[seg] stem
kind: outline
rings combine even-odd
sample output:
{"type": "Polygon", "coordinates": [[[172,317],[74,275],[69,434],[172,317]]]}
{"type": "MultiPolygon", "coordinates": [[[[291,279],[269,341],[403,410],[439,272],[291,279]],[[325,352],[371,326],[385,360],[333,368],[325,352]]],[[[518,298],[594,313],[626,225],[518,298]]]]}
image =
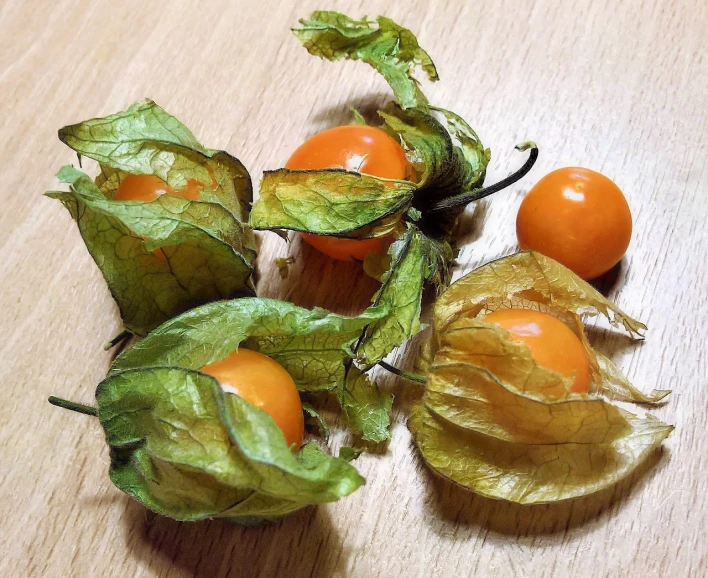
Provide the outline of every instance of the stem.
{"type": "Polygon", "coordinates": [[[378,366],[379,365],[388,371],[406,379],[422,384],[426,384],[427,381],[425,377],[423,376],[405,371],[393,366],[382,360],[378,362],[378,366]]]}
{"type": "Polygon", "coordinates": [[[522,167],[504,179],[488,187],[477,189],[446,198],[433,205],[428,211],[435,212],[456,207],[463,206],[486,197],[503,189],[513,184],[525,176],[531,169],[534,165],[538,157],[539,151],[535,143],[529,141],[515,146],[517,151],[523,151],[530,149],[529,157],[522,167]]]}
{"type": "Polygon", "coordinates": [[[94,417],[97,417],[97,410],[95,407],[81,404],[60,398],[51,395],[48,399],[49,403],[58,407],[94,417]]]}
{"type": "Polygon", "coordinates": [[[104,345],[104,351],[107,351],[119,344],[121,344],[132,336],[132,334],[129,330],[125,329],[117,335],[112,339],[104,345]]]}

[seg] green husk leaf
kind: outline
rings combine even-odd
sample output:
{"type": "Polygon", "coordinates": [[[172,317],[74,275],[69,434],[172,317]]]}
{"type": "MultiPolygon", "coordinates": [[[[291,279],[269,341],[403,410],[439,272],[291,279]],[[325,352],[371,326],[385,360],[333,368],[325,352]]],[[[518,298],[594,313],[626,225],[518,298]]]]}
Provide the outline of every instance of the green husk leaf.
{"type": "Polygon", "coordinates": [[[261,184],[260,197],[253,206],[250,225],[256,229],[287,229],[312,233],[360,238],[385,235],[400,227],[401,220],[414,220],[428,236],[445,239],[449,238],[464,207],[457,207],[432,214],[426,211],[437,201],[482,186],[490,156],[471,128],[459,117],[447,111],[441,111],[451,118],[452,136],[442,123],[426,112],[416,109],[404,110],[393,104],[379,114],[385,122],[385,130],[402,143],[418,175],[415,183],[388,182],[368,176],[336,169],[293,171],[286,169],[265,172],[261,184]],[[455,144],[453,135],[461,145],[455,144]]]}
{"type": "Polygon", "coordinates": [[[387,18],[380,16],[373,22],[366,19],[355,20],[345,15],[332,11],[315,11],[309,19],[300,19],[302,28],[292,30],[309,52],[316,56],[333,61],[344,59],[360,60],[372,66],[386,79],[403,108],[426,108],[427,100],[420,90],[418,83],[412,76],[415,67],[420,67],[430,81],[438,80],[437,72],[429,55],[420,47],[414,34],[387,18]]]}
{"type": "Polygon", "coordinates": [[[449,238],[464,207],[456,207],[430,215],[428,209],[438,201],[482,186],[490,158],[489,149],[485,149],[476,134],[462,118],[452,112],[435,108],[446,120],[447,127],[427,112],[415,109],[407,110],[393,104],[378,113],[385,122],[385,130],[402,142],[408,153],[409,158],[419,175],[412,205],[421,213],[420,227],[431,236],[449,238]]]}
{"type": "Polygon", "coordinates": [[[378,306],[385,305],[390,312],[385,318],[372,322],[366,329],[356,351],[358,361],[363,367],[368,368],[376,364],[394,349],[420,330],[420,318],[422,294],[426,283],[432,282],[439,287],[446,285],[448,277],[447,264],[451,258],[451,250],[448,244],[435,241],[426,236],[412,224],[404,235],[391,245],[389,252],[391,263],[389,270],[382,276],[382,286],[373,298],[373,303],[378,306]]]}
{"type": "Polygon", "coordinates": [[[98,265],[120,309],[125,327],[135,334],[142,335],[172,316],[204,302],[252,293],[252,260],[255,254],[245,243],[245,226],[220,205],[191,201],[166,194],[151,203],[119,202],[108,200],[88,176],[68,165],[57,173],[60,180],[71,185],[69,192],[49,191],[46,196],[60,200],[75,219],[89,251],[98,265]]]}
{"type": "Polygon", "coordinates": [[[350,111],[351,111],[354,118],[355,124],[364,126],[368,124],[365,118],[361,112],[357,109],[353,107],[350,107],[350,111]]]}
{"type": "Polygon", "coordinates": [[[534,253],[521,253],[487,264],[452,284],[438,300],[434,314],[434,339],[429,349],[433,356],[423,399],[415,407],[408,425],[425,460],[437,473],[482,495],[523,504],[544,503],[583,496],[612,485],[632,472],[674,429],[650,416],[640,418],[615,406],[596,394],[616,389],[619,382],[624,392],[633,390],[624,376],[593,351],[586,339],[578,312],[612,314],[615,321],[621,320],[627,328],[643,328],[561,265],[534,253]],[[475,316],[504,306],[543,309],[565,321],[580,337],[589,356],[594,383],[589,394],[570,393],[573,380],[536,364],[528,345],[513,340],[510,333],[475,316]]]}
{"type": "Polygon", "coordinates": [[[358,458],[361,454],[363,450],[347,446],[342,446],[339,452],[338,457],[347,461],[350,462],[358,458]]]}
{"type": "Polygon", "coordinates": [[[382,393],[376,384],[364,373],[354,366],[351,366],[348,371],[345,383],[338,391],[338,398],[348,425],[356,433],[360,434],[364,440],[378,443],[386,441],[390,438],[389,426],[393,397],[389,394],[382,393]]]}
{"type": "Polygon", "coordinates": [[[279,228],[325,235],[350,233],[404,211],[412,197],[412,184],[397,182],[392,186],[386,186],[385,182],[373,177],[336,169],[313,171],[293,171],[286,169],[265,172],[260,186],[260,197],[253,207],[250,222],[253,229],[266,229],[279,228]]]}
{"type": "Polygon", "coordinates": [[[363,261],[363,268],[365,273],[369,276],[379,281],[381,281],[383,277],[389,270],[391,266],[391,257],[389,253],[383,254],[374,252],[370,252],[363,261]]]}
{"type": "Polygon", "coordinates": [[[177,192],[186,188],[190,179],[203,185],[199,200],[221,204],[241,222],[247,221],[252,199],[252,189],[250,176],[239,160],[225,152],[208,149],[199,144],[187,127],[152,101],[146,99],[135,103],[126,110],[103,118],[92,119],[78,124],[65,127],[59,130],[59,139],[81,155],[98,161],[102,167],[125,174],[141,174],[158,176],[177,192]]]}
{"type": "Polygon", "coordinates": [[[70,191],[49,191],[46,195],[60,200],[75,219],[81,234],[118,304],[126,327],[135,334],[143,335],[164,321],[187,309],[209,301],[254,293],[252,278],[256,249],[252,232],[244,223],[248,218],[252,193],[250,177],[240,161],[224,152],[203,148],[184,125],[150,100],[136,102],[126,111],[62,128],[58,137],[79,154],[100,161],[101,172],[94,184],[84,173],[65,166],[57,176],[70,186],[70,191]],[[112,201],[116,191],[128,174],[156,175],[178,194],[188,189],[198,194],[199,201],[190,201],[175,195],[164,195],[150,203],[112,201]]]}
{"type": "Polygon", "coordinates": [[[299,171],[303,176],[292,176],[284,169],[265,174],[261,196],[254,206],[251,222],[253,227],[265,229],[282,228],[318,234],[357,238],[378,237],[402,231],[401,221],[413,220],[429,236],[448,241],[464,206],[431,213],[429,209],[440,200],[481,187],[490,156],[471,127],[458,115],[440,108],[429,107],[411,73],[415,65],[420,65],[432,80],[438,80],[431,58],[422,50],[411,32],[384,17],[379,17],[376,22],[357,20],[336,12],[318,11],[308,20],[301,20],[302,28],[293,30],[311,54],[335,61],[345,58],[368,62],[387,79],[399,101],[379,112],[385,123],[383,128],[403,145],[418,175],[412,192],[398,182],[396,189],[400,189],[402,203],[389,207],[383,201],[399,194],[381,188],[380,183],[357,179],[357,175],[334,170],[299,171]],[[395,222],[384,228],[380,220],[397,215],[395,222]],[[444,124],[437,120],[431,111],[443,116],[444,124]],[[297,188],[291,186],[294,178],[299,180],[297,188]]]}
{"type": "Polygon", "coordinates": [[[110,476],[115,485],[155,512],[180,520],[192,520],[220,517],[243,523],[273,519],[308,505],[334,501],[351,493],[365,482],[346,460],[325,456],[314,443],[306,445],[296,455],[287,447],[282,433],[270,416],[237,396],[224,393],[215,379],[195,371],[170,367],[126,371],[106,378],[97,388],[98,416],[105,431],[111,454],[110,476]]]}
{"type": "Polygon", "coordinates": [[[451,111],[436,107],[430,107],[436,112],[441,114],[446,122],[447,131],[455,138],[459,145],[459,149],[464,159],[464,177],[459,188],[463,191],[468,191],[476,188],[480,185],[491,157],[491,150],[484,148],[477,134],[463,118],[451,111]]]}
{"type": "Polygon", "coordinates": [[[307,310],[285,302],[262,298],[244,298],[236,300],[211,303],[191,310],[167,322],[152,332],[143,340],[116,358],[108,374],[113,374],[131,369],[167,366],[195,369],[224,358],[242,345],[260,352],[274,359],[290,373],[299,389],[304,392],[328,390],[341,386],[345,379],[345,362],[350,358],[352,346],[366,325],[387,315],[387,307],[371,307],[355,318],[339,316],[321,309],[307,310]]]}
{"type": "Polygon", "coordinates": [[[206,152],[188,128],[149,99],[133,103],[127,110],[102,118],[96,118],[74,125],[66,126],[59,130],[60,140],[82,155],[116,167],[128,172],[147,166],[152,162],[148,151],[142,153],[141,142],[147,140],[185,147],[204,153],[206,152]]]}
{"type": "Polygon", "coordinates": [[[274,262],[279,272],[281,279],[287,279],[289,275],[289,268],[296,260],[292,257],[285,258],[275,258],[274,262]]]}
{"type": "Polygon", "coordinates": [[[328,424],[324,418],[311,404],[303,402],[302,404],[303,410],[306,416],[306,423],[314,427],[318,430],[320,437],[322,437],[325,443],[329,442],[330,431],[328,424]]]}
{"type": "Polygon", "coordinates": [[[477,136],[461,118],[447,111],[441,111],[456,118],[461,126],[467,127],[466,132],[458,127],[451,134],[444,125],[429,113],[415,109],[405,110],[393,104],[378,113],[385,122],[385,129],[392,135],[400,138],[420,176],[416,186],[416,200],[424,194],[430,200],[436,200],[476,186],[481,183],[490,155],[482,146],[477,136]],[[454,143],[453,137],[459,138],[464,137],[464,149],[454,143]]]}

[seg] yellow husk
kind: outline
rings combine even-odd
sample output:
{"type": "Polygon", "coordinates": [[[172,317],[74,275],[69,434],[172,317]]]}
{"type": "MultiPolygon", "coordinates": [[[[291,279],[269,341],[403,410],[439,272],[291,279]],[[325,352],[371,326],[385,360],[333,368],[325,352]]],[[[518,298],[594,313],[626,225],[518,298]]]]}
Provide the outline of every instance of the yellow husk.
{"type": "Polygon", "coordinates": [[[657,402],[669,392],[656,391],[649,397],[633,387],[608,358],[594,352],[585,337],[579,314],[601,314],[637,338],[644,325],[630,318],[582,280],[556,262],[531,252],[513,255],[481,267],[453,284],[436,303],[431,351],[433,355],[423,399],[415,407],[408,425],[425,460],[437,473],[484,496],[526,504],[550,502],[589,494],[611,485],[627,475],[669,435],[673,428],[650,416],[640,418],[608,402],[600,394],[643,403],[657,402]],[[569,325],[582,340],[590,357],[593,385],[588,395],[568,392],[573,379],[536,365],[527,346],[512,340],[506,331],[475,316],[499,308],[520,303],[555,314],[569,325]]]}

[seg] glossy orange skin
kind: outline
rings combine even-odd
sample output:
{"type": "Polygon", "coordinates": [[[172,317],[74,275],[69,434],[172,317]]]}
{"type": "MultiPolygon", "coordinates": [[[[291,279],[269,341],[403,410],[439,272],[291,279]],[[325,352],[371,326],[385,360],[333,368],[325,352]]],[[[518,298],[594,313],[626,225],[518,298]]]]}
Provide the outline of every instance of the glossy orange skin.
{"type": "Polygon", "coordinates": [[[620,261],[629,246],[632,230],[632,217],[625,197],[615,183],[600,173],[585,168],[569,167],[556,170],[543,177],[529,192],[522,202],[516,221],[517,237],[521,248],[535,250],[563,264],[584,279],[593,279],[608,271],[620,261]]]}
{"type": "Polygon", "coordinates": [[[183,191],[176,191],[170,187],[167,183],[158,177],[153,175],[135,175],[129,174],[122,181],[114,196],[114,200],[119,201],[136,201],[149,202],[153,201],[162,195],[167,194],[184,198],[191,200],[198,200],[200,188],[205,185],[195,179],[187,179],[187,188],[183,191]]]}
{"type": "MultiPolygon", "coordinates": [[[[286,168],[297,170],[339,168],[391,179],[404,180],[411,175],[411,167],[400,144],[382,130],[374,127],[359,125],[348,125],[329,129],[315,135],[303,143],[291,156],[286,164],[286,168]]],[[[391,238],[356,240],[302,233],[302,238],[319,251],[335,259],[342,260],[363,260],[369,252],[384,253],[392,241],[391,238]]]]}
{"type": "Polygon", "coordinates": [[[169,185],[157,176],[151,175],[134,175],[130,174],[125,177],[121,183],[114,196],[114,200],[119,201],[133,201],[150,202],[165,194],[173,194],[173,191],[169,185]]]}
{"type": "Polygon", "coordinates": [[[290,374],[279,364],[269,357],[253,350],[242,348],[222,359],[202,367],[200,371],[216,378],[225,392],[238,395],[253,405],[269,414],[283,433],[287,444],[296,452],[302,445],[304,433],[304,419],[302,405],[297,388],[290,374]]]}
{"type": "Polygon", "coordinates": [[[380,254],[384,254],[394,239],[389,237],[366,239],[359,240],[342,238],[338,237],[300,233],[303,240],[322,253],[336,260],[347,261],[353,260],[358,261],[364,261],[367,255],[372,252],[380,254]]]}
{"type": "MultiPolygon", "coordinates": [[[[116,191],[113,200],[118,201],[131,201],[150,202],[165,194],[176,196],[192,200],[199,200],[200,187],[205,185],[195,179],[187,179],[187,185],[184,191],[175,191],[164,181],[155,175],[138,175],[128,174],[123,180],[116,191]]],[[[155,249],[152,254],[159,260],[165,262],[167,258],[164,252],[160,249],[155,249]]],[[[211,170],[212,188],[216,188],[217,183],[211,170]]]]}
{"type": "Polygon", "coordinates": [[[589,357],[581,341],[570,328],[561,321],[551,315],[530,309],[499,309],[487,315],[483,321],[497,325],[510,333],[513,340],[525,343],[530,349],[533,358],[539,366],[553,370],[567,377],[576,376],[570,391],[577,393],[588,393],[591,377],[589,357]]]}

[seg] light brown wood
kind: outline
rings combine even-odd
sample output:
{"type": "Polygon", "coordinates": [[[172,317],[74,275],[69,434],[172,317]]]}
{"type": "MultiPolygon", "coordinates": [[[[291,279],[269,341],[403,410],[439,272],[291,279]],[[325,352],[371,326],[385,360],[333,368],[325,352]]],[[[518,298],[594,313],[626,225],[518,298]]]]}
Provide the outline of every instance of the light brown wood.
{"type": "MultiPolygon", "coordinates": [[[[541,146],[541,158],[532,173],[515,186],[469,212],[458,274],[515,249],[514,218],[521,199],[533,182],[552,169],[568,165],[584,165],[612,177],[627,195],[636,223],[631,246],[611,298],[651,327],[646,342],[638,347],[615,335],[593,335],[600,350],[610,352],[638,387],[675,390],[654,414],[678,427],[660,452],[631,479],[595,497],[557,505],[525,508],[480,499],[433,478],[413,450],[404,420],[414,389],[385,375],[381,383],[397,395],[393,439],[384,455],[364,455],[355,463],[367,479],[366,487],[337,504],[308,510],[264,528],[243,529],[221,522],[182,524],[149,515],[112,486],[107,476],[108,458],[100,428],[92,418],[69,414],[46,404],[50,393],[88,402],[111,359],[100,346],[120,328],[116,309],[71,220],[60,204],[40,195],[55,184],[54,171],[75,158],[55,137],[59,126],[122,109],[134,100],[149,96],[186,123],[207,146],[225,148],[243,160],[257,181],[263,168],[277,168],[308,134],[348,120],[348,105],[373,106],[387,99],[387,85],[362,63],[326,63],[308,55],[287,30],[323,2],[205,1],[1,0],[0,5],[0,321],[3,335],[0,345],[0,488],[1,576],[354,576],[562,576],[699,577],[707,575],[708,373],[705,351],[708,322],[708,193],[708,74],[708,4],[699,0],[483,2],[412,0],[406,3],[335,1],[330,6],[357,16],[384,13],[414,30],[437,64],[442,81],[425,89],[432,101],[467,117],[494,154],[488,183],[506,175],[524,160],[512,145],[531,138],[541,146]]],[[[376,285],[352,265],[331,262],[296,241],[288,246],[271,234],[262,240],[260,293],[353,314],[365,306],[376,285]],[[280,281],[271,259],[287,253],[298,258],[287,280],[280,281]]]]}

